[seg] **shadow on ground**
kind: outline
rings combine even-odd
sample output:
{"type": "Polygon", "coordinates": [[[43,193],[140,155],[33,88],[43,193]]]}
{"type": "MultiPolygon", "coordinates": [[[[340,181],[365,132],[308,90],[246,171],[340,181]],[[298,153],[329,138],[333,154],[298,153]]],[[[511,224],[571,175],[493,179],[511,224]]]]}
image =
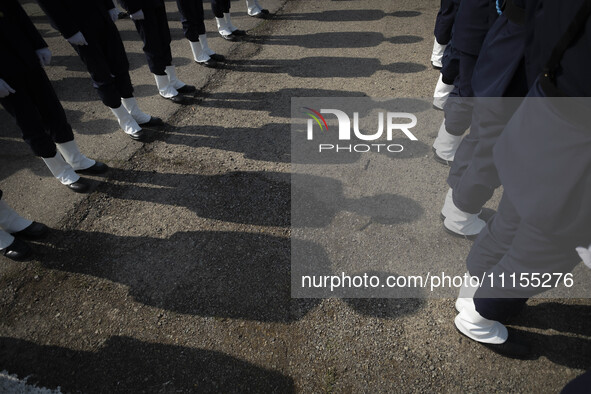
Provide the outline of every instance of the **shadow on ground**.
{"type": "Polygon", "coordinates": [[[22,378],[29,376],[28,382],[51,388],[61,387],[64,392],[102,393],[161,392],[167,393],[180,392],[295,392],[293,379],[278,372],[266,369],[219,352],[171,345],[149,343],[126,337],[111,337],[103,346],[95,351],[78,351],[56,346],[39,345],[29,341],[12,338],[0,338],[0,369],[6,369],[22,378]]]}

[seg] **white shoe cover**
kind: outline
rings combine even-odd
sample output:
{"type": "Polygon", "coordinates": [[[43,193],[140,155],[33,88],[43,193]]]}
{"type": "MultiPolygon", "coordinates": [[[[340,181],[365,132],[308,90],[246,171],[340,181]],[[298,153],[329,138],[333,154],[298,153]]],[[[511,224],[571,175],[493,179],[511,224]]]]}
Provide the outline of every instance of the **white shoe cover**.
{"type": "MultiPolygon", "coordinates": [[[[24,218],[15,211],[4,201],[0,199],[0,229],[2,229],[8,233],[14,233],[23,230],[33,223],[32,221],[24,218]]],[[[12,243],[12,239],[9,244],[2,246],[0,243],[0,249],[4,248],[12,243]]]]}
{"type": "Polygon", "coordinates": [[[455,318],[454,323],[456,327],[461,333],[478,342],[492,344],[502,344],[508,339],[508,333],[507,329],[504,325],[497,321],[485,319],[476,310],[473,302],[467,304],[455,318]]]}
{"type": "Polygon", "coordinates": [[[444,83],[442,79],[443,76],[440,72],[438,81],[434,92],[433,105],[437,108],[443,110],[445,104],[450,94],[454,89],[454,85],[449,85],[444,83]]]}
{"type": "MultiPolygon", "coordinates": [[[[170,82],[168,75],[158,75],[154,74],[154,76],[159,93],[163,97],[170,98],[175,96],[179,94],[170,82]]],[[[149,121],[150,117],[148,114],[148,119],[142,122],[138,121],[138,123],[145,123],[149,121]]]]}
{"type": "Polygon", "coordinates": [[[165,71],[168,77],[170,85],[176,90],[181,88],[185,86],[186,84],[180,80],[176,74],[176,71],[175,66],[166,66],[165,71]]]}
{"type": "Polygon", "coordinates": [[[231,19],[231,14],[229,13],[224,13],[224,19],[226,23],[226,27],[231,31],[229,32],[233,32],[237,30],[239,29],[233,25],[231,19]]]}
{"type": "Polygon", "coordinates": [[[445,125],[445,120],[444,120],[439,130],[438,135],[434,142],[433,147],[439,157],[445,160],[449,161],[453,161],[456,151],[462,139],[462,136],[455,136],[447,132],[445,125]]]}
{"type": "Polygon", "coordinates": [[[62,184],[67,185],[77,182],[81,178],[74,170],[63,158],[59,152],[52,158],[42,158],[45,163],[51,172],[62,184]]]}
{"type": "Polygon", "coordinates": [[[65,161],[75,170],[82,170],[87,169],[93,166],[97,161],[88,158],[80,152],[75,140],[73,140],[65,143],[56,144],[57,149],[61,154],[65,161]]]}
{"type": "Polygon", "coordinates": [[[140,131],[141,129],[137,122],[123,105],[122,105],[117,108],[110,108],[113,113],[116,117],[121,128],[126,134],[133,135],[140,131]]]}
{"type": "Polygon", "coordinates": [[[231,35],[233,30],[231,30],[229,26],[228,26],[225,18],[221,18],[215,17],[218,29],[218,32],[223,36],[229,36],[231,35]]]}
{"type": "Polygon", "coordinates": [[[479,218],[479,214],[472,214],[464,212],[457,208],[453,202],[453,192],[450,187],[446,196],[443,208],[442,207],[441,214],[445,217],[444,222],[444,226],[449,230],[457,234],[465,236],[471,236],[479,234],[486,225],[486,222],[479,218]]]}
{"type": "Polygon", "coordinates": [[[204,50],[202,46],[201,41],[197,42],[190,42],[191,49],[193,54],[194,60],[199,63],[202,63],[207,61],[210,60],[210,55],[204,50]]]}
{"type": "MultiPolygon", "coordinates": [[[[473,306],[473,299],[474,295],[478,289],[478,286],[472,286],[470,281],[470,275],[468,272],[465,276],[468,280],[462,284],[462,287],[460,287],[458,297],[456,301],[455,306],[457,312],[461,312],[465,307],[469,307],[471,303],[473,306]]],[[[472,284],[477,284],[474,281],[472,284]]]]}
{"type": "Polygon", "coordinates": [[[442,66],[442,59],[447,45],[442,45],[438,43],[436,39],[434,39],[434,43],[432,53],[431,60],[431,64],[432,62],[433,66],[441,68],[442,66]]]}
{"type": "Polygon", "coordinates": [[[255,16],[261,13],[262,9],[258,3],[258,0],[246,0],[247,8],[247,12],[249,16],[255,16]]]}
{"type": "Polygon", "coordinates": [[[4,249],[9,246],[13,243],[15,238],[10,234],[6,231],[0,230],[0,249],[4,249]]]}

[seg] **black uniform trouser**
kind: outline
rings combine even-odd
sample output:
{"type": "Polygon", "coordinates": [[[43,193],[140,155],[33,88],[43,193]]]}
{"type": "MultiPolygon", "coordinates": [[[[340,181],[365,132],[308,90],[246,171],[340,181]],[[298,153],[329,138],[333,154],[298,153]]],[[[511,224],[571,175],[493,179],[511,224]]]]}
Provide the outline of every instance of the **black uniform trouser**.
{"type": "Polygon", "coordinates": [[[462,136],[470,126],[472,117],[473,101],[472,78],[477,59],[477,56],[459,51],[459,74],[454,82],[455,88],[450,95],[444,107],[445,117],[445,126],[447,131],[451,134],[457,136],[462,136]]]}
{"type": "Polygon", "coordinates": [[[587,371],[587,372],[579,376],[571,381],[565,386],[561,392],[561,394],[571,394],[584,393],[588,391],[591,386],[591,371],[587,371]]]}
{"type": "MultiPolygon", "coordinates": [[[[591,160],[588,154],[591,142],[587,126],[591,118],[585,109],[590,107],[583,99],[559,99],[551,101],[536,82],[495,143],[493,156],[504,191],[497,213],[491,218],[474,243],[467,258],[467,268],[471,275],[481,277],[486,274],[484,283],[476,292],[474,298],[476,309],[484,318],[501,321],[527,298],[547,290],[546,285],[534,284],[534,275],[549,277],[570,272],[582,260],[574,248],[588,245],[591,238],[589,223],[591,219],[591,206],[586,202],[591,201],[591,160]],[[501,277],[508,278],[514,274],[516,279],[499,283],[501,277]],[[527,279],[521,284],[522,274],[527,279]],[[495,281],[492,285],[489,275],[495,281]]],[[[576,280],[572,285],[577,286],[576,280]]]]}
{"type": "Polygon", "coordinates": [[[501,16],[489,31],[474,71],[472,87],[475,97],[470,133],[464,137],[455,155],[448,178],[448,183],[453,190],[453,202],[461,211],[477,214],[491,197],[494,191],[500,184],[493,158],[493,147],[506,125],[521,103],[519,97],[523,97],[528,93],[523,56],[525,46],[524,27],[509,21],[505,16],[501,16]]]}
{"type": "Polygon", "coordinates": [[[95,24],[92,29],[85,29],[83,32],[88,45],[78,46],[73,46],[86,66],[89,72],[93,82],[93,86],[97,89],[99,96],[104,104],[111,108],[118,108],[121,104],[121,98],[129,98],[133,96],[133,88],[129,74],[129,64],[125,50],[118,31],[114,23],[105,23],[96,26],[95,24]]]}
{"type": "Polygon", "coordinates": [[[448,44],[451,38],[453,23],[454,23],[458,8],[453,0],[441,0],[441,3],[439,11],[437,15],[436,22],[434,30],[434,34],[436,39],[439,44],[444,45],[448,44]]]}
{"type": "Polygon", "coordinates": [[[580,259],[575,250],[576,244],[569,239],[560,239],[545,232],[525,221],[519,214],[505,191],[496,214],[491,218],[474,243],[469,253],[466,264],[470,275],[484,278],[484,283],[476,292],[474,296],[475,307],[480,315],[490,320],[505,321],[520,310],[528,298],[547,290],[541,287],[520,287],[521,274],[533,279],[533,274],[540,276],[544,275],[569,272],[579,263],[580,259]],[[516,278],[515,282],[510,278],[514,274],[516,278]],[[504,283],[500,284],[503,277],[504,283]]]}
{"type": "Polygon", "coordinates": [[[219,18],[223,18],[224,17],[223,13],[230,13],[231,0],[211,0],[212,11],[213,11],[215,17],[219,18]]]}
{"type": "Polygon", "coordinates": [[[449,85],[453,85],[455,81],[459,74],[459,53],[453,46],[453,39],[448,44],[444,52],[442,63],[442,67],[440,71],[442,75],[442,80],[445,84],[449,85]]]}
{"type": "Polygon", "coordinates": [[[185,37],[191,42],[195,42],[199,41],[199,35],[205,34],[206,31],[204,21],[204,17],[203,0],[176,0],[181,17],[181,21],[185,37]]]}
{"type": "Polygon", "coordinates": [[[162,6],[152,7],[146,7],[142,9],[144,16],[143,20],[134,21],[137,30],[144,44],[143,50],[147,59],[149,68],[152,73],[158,75],[165,75],[165,67],[172,65],[172,56],[170,47],[171,39],[165,7],[163,2],[162,6]]]}
{"type": "Polygon", "coordinates": [[[31,148],[36,156],[47,158],[53,157],[57,154],[55,143],[64,143],[74,140],[72,129],[68,122],[63,108],[44,70],[40,66],[32,68],[23,68],[23,73],[17,77],[10,77],[5,81],[16,91],[1,99],[0,102],[4,107],[15,119],[17,124],[21,130],[24,140],[31,148]]]}

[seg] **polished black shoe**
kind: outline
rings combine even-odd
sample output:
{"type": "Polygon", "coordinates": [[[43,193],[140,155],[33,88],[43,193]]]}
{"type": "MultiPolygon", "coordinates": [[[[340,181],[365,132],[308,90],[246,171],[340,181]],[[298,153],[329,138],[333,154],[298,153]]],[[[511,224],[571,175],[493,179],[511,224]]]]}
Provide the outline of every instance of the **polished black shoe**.
{"type": "Polygon", "coordinates": [[[67,185],[68,188],[75,192],[80,193],[84,193],[88,191],[89,187],[89,185],[80,179],[78,181],[67,185]]]}
{"type": "Polygon", "coordinates": [[[176,104],[183,105],[188,103],[187,98],[180,94],[177,95],[169,98],[165,98],[176,104]]]}
{"type": "Polygon", "coordinates": [[[86,174],[101,174],[107,172],[109,168],[106,164],[102,163],[103,162],[96,161],[94,165],[88,168],[84,169],[76,170],[77,173],[86,174]]]}
{"type": "Polygon", "coordinates": [[[3,249],[0,249],[0,253],[9,258],[16,261],[23,261],[27,259],[31,255],[32,251],[29,245],[25,242],[17,238],[15,238],[12,244],[3,249]]]}
{"type": "Polygon", "coordinates": [[[125,133],[127,134],[130,138],[137,141],[141,141],[144,139],[145,135],[145,134],[144,130],[138,130],[138,131],[132,134],[125,133]]]}
{"type": "Polygon", "coordinates": [[[180,88],[176,88],[177,92],[184,94],[194,93],[196,90],[196,86],[186,84],[180,88]]]}
{"type": "Polygon", "coordinates": [[[198,62],[196,61],[197,64],[201,65],[206,67],[213,68],[217,67],[218,64],[216,60],[214,60],[210,55],[210,59],[209,59],[206,61],[198,62]]]}
{"type": "Polygon", "coordinates": [[[241,36],[246,36],[247,34],[247,32],[245,30],[237,29],[232,32],[232,35],[240,37],[241,36]]]}
{"type": "Polygon", "coordinates": [[[230,35],[221,35],[223,38],[229,41],[236,41],[243,37],[247,35],[246,31],[238,29],[229,34],[230,35]]]}
{"type": "Polygon", "coordinates": [[[269,13],[270,12],[266,9],[262,9],[261,12],[255,15],[250,15],[251,17],[264,19],[264,18],[268,17],[269,13]]]}
{"type": "Polygon", "coordinates": [[[225,56],[215,53],[211,55],[210,54],[210,58],[218,62],[222,62],[225,61],[225,56]]]}
{"type": "Polygon", "coordinates": [[[164,123],[161,118],[151,116],[149,121],[144,123],[138,123],[140,127],[147,127],[162,126],[164,123]]]}
{"type": "Polygon", "coordinates": [[[49,228],[45,225],[35,221],[24,229],[20,231],[10,234],[16,237],[22,238],[33,239],[38,239],[43,237],[48,234],[49,228]]]}

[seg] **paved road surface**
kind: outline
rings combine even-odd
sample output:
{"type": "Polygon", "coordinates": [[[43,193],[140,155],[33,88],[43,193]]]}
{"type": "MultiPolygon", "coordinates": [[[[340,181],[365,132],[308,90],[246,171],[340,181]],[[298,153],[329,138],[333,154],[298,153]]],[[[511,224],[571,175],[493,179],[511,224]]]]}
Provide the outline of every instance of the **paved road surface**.
{"type": "MultiPolygon", "coordinates": [[[[156,90],[131,21],[117,21],[131,61],[131,73],[141,107],[169,123],[163,131],[152,133],[149,143],[132,142],[118,128],[108,109],[100,104],[78,59],[32,1],[23,2],[54,53],[53,64],[47,69],[85,153],[113,167],[106,178],[96,177],[93,194],[78,196],[56,182],[40,160],[32,156],[5,112],[0,110],[0,184],[8,202],[25,215],[49,224],[54,230],[46,241],[34,245],[38,260],[22,263],[0,260],[0,368],[48,389],[60,386],[63,392],[241,392],[245,391],[308,392],[461,392],[555,392],[591,365],[588,322],[591,312],[588,300],[533,300],[514,324],[532,342],[537,359],[528,361],[508,360],[460,337],[453,325],[453,299],[291,299],[290,294],[290,98],[315,96],[429,97],[438,75],[428,62],[432,43],[432,29],[438,5],[437,0],[260,0],[275,15],[267,22],[247,17],[243,1],[232,2],[235,25],[249,29],[250,39],[234,44],[218,38],[210,10],[206,14],[211,47],[228,57],[225,69],[209,70],[194,64],[181,30],[175,2],[167,1],[173,38],[173,52],[180,77],[202,88],[193,105],[179,107],[154,95],[156,90]]],[[[410,222],[391,224],[393,239],[411,258],[462,266],[471,243],[447,236],[441,229],[437,213],[446,190],[446,169],[430,158],[430,145],[438,130],[417,130],[420,142],[412,156],[395,162],[392,168],[401,178],[391,191],[418,207],[410,222]]],[[[441,113],[430,110],[435,124],[441,120],[441,113]]]]}

